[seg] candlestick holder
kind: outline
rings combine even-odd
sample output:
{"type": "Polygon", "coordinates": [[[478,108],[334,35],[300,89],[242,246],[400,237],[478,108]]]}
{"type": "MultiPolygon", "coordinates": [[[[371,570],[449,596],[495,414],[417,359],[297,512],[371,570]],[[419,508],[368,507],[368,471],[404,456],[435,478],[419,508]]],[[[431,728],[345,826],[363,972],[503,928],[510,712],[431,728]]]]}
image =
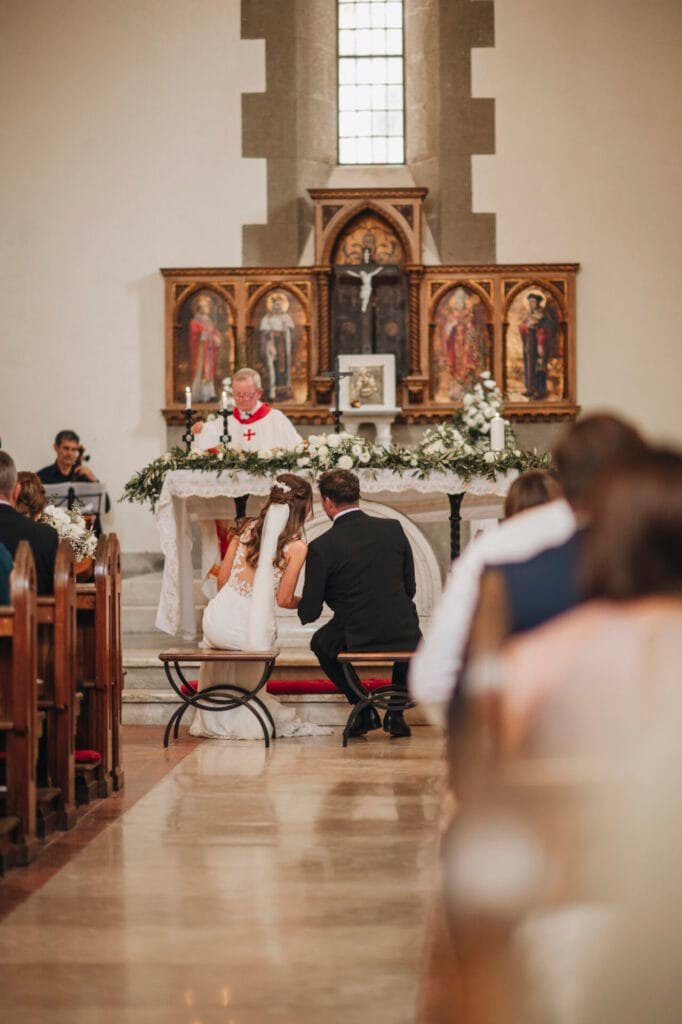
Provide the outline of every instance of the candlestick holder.
{"type": "Polygon", "coordinates": [[[231,410],[223,408],[221,410],[221,414],[223,421],[223,430],[220,439],[221,444],[228,446],[231,442],[231,438],[229,430],[228,417],[233,414],[231,410]]]}
{"type": "Polygon", "coordinates": [[[190,452],[194,438],[192,431],[193,409],[191,408],[185,408],[185,432],[182,436],[182,439],[185,444],[187,453],[190,452]]]}
{"type": "Polygon", "coordinates": [[[342,378],[353,376],[352,371],[340,371],[340,359],[337,355],[335,365],[335,370],[331,371],[324,371],[321,376],[332,378],[335,395],[335,402],[332,414],[334,425],[334,433],[339,434],[342,429],[342,417],[340,401],[340,387],[342,378]]]}

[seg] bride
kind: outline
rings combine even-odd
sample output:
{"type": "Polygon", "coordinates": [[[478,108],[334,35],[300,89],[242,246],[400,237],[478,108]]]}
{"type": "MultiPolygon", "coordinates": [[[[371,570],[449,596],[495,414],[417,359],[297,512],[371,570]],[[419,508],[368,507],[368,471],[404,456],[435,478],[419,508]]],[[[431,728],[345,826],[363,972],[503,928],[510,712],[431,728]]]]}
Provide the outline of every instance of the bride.
{"type": "MultiPolygon", "coordinates": [[[[276,640],[275,606],[296,609],[300,600],[294,592],[307,555],[307,546],[303,538],[304,523],[312,512],[313,498],[311,484],[296,475],[284,473],[277,477],[265,506],[256,518],[247,522],[229,544],[218,574],[218,592],[205,609],[203,619],[204,646],[222,649],[261,650],[272,649],[276,640]]],[[[228,710],[207,712],[197,708],[190,731],[192,735],[225,739],[262,739],[262,728],[249,708],[238,707],[228,710]]],[[[221,683],[236,683],[250,690],[255,686],[263,670],[260,663],[226,664],[203,663],[200,671],[199,690],[221,683]]],[[[261,691],[258,696],[267,706],[274,720],[277,736],[327,734],[331,731],[300,720],[293,710],[261,691]]]]}

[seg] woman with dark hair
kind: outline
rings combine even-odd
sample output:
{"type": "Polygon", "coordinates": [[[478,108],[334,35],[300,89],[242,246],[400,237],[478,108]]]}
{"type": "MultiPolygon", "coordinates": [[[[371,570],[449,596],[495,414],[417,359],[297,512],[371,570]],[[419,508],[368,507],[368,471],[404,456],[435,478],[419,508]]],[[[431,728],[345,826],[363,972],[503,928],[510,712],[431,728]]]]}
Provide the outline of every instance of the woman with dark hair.
{"type": "Polygon", "coordinates": [[[560,484],[554,475],[546,470],[532,469],[521,473],[511,485],[506,497],[504,505],[504,518],[507,519],[527,509],[553,501],[561,497],[562,491],[560,484]]]}
{"type": "Polygon", "coordinates": [[[582,580],[588,602],[526,635],[510,642],[504,650],[504,685],[501,700],[501,740],[508,753],[531,747],[560,752],[590,750],[623,740],[624,729],[635,730],[659,690],[677,682],[682,651],[682,454],[665,449],[650,451],[639,463],[613,471],[594,494],[594,519],[587,535],[582,562],[582,580]]]}
{"type": "Polygon", "coordinates": [[[48,503],[44,486],[38,474],[28,471],[22,471],[17,474],[17,481],[20,486],[20,491],[15,506],[17,511],[37,521],[48,503]]]}
{"type": "MultiPolygon", "coordinates": [[[[220,649],[263,650],[272,648],[276,640],[275,607],[297,609],[300,598],[295,595],[296,586],[307,555],[307,546],[304,539],[304,523],[312,512],[313,498],[311,484],[295,474],[283,473],[276,478],[266,503],[258,516],[247,521],[229,544],[218,573],[218,593],[207,605],[203,618],[204,645],[220,649]]],[[[226,739],[257,739],[263,736],[261,727],[249,709],[242,707],[220,712],[203,712],[198,708],[190,731],[194,735],[226,739]]],[[[261,666],[248,664],[239,666],[237,679],[234,665],[212,665],[205,662],[200,673],[200,689],[223,682],[246,686],[260,676],[261,666]]],[[[299,720],[292,709],[284,708],[274,697],[260,695],[273,716],[278,737],[329,732],[299,720]]]]}

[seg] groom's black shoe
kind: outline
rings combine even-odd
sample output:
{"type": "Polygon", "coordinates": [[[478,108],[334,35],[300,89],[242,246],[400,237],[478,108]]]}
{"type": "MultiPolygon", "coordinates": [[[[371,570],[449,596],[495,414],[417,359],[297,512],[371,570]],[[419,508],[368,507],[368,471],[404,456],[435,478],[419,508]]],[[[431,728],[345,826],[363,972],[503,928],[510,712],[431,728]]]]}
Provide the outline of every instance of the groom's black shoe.
{"type": "Polygon", "coordinates": [[[375,708],[367,706],[359,714],[352,727],[347,734],[349,738],[354,738],[362,736],[371,731],[381,728],[381,720],[375,708]]]}
{"type": "Polygon", "coordinates": [[[388,710],[384,718],[383,729],[391,735],[391,737],[400,738],[411,736],[411,730],[404,719],[402,711],[394,711],[388,710]]]}

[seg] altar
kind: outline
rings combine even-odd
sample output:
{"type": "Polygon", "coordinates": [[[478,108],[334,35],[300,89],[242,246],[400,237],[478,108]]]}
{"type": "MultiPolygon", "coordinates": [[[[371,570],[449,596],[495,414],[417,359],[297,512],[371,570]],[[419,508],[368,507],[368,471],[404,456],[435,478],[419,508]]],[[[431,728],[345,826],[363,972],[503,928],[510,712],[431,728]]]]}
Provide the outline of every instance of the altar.
{"type": "MultiPolygon", "coordinates": [[[[189,639],[197,635],[197,623],[193,557],[193,524],[198,522],[202,543],[202,575],[206,580],[206,569],[215,561],[217,549],[215,520],[234,517],[234,499],[249,495],[249,513],[255,513],[272,487],[270,477],[246,472],[215,472],[180,469],[166,473],[155,513],[165,563],[156,626],[162,631],[189,639]]],[[[455,472],[433,472],[423,477],[416,473],[358,469],[362,499],[361,506],[369,514],[399,519],[405,530],[413,550],[417,586],[416,603],[423,629],[427,625],[442,586],[442,568],[425,524],[440,520],[457,547],[460,526],[459,509],[464,494],[503,497],[517,474],[515,470],[496,474],[494,479],[476,477],[466,480],[455,472]]],[[[278,610],[278,627],[281,646],[307,649],[309,638],[316,627],[301,627],[294,611],[278,610]]],[[[306,528],[308,541],[312,540],[331,525],[316,501],[313,518],[306,528]]]]}

